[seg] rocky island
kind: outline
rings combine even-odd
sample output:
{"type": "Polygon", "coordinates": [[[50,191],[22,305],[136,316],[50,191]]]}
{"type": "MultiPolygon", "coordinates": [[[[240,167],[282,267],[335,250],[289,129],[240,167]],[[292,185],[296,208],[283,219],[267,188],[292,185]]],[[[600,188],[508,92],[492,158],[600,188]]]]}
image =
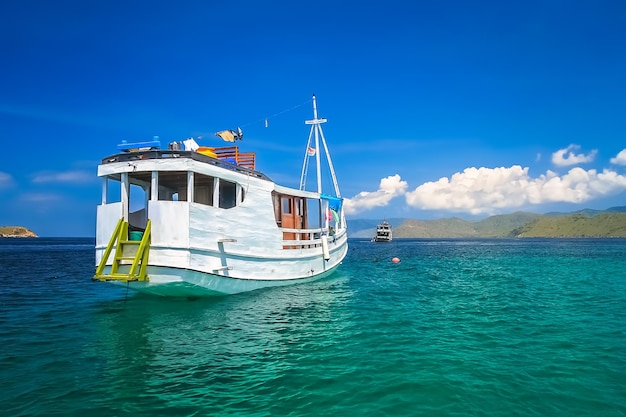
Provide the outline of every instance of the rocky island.
{"type": "Polygon", "coordinates": [[[28,229],[24,227],[20,226],[0,226],[0,237],[7,237],[11,238],[16,237],[39,237],[35,233],[28,229]]]}

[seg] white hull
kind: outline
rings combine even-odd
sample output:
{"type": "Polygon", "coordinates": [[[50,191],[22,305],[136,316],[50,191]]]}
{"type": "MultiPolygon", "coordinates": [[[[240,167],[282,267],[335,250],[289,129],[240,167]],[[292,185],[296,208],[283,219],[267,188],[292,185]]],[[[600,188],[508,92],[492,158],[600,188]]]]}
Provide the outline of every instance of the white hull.
{"type": "MultiPolygon", "coordinates": [[[[150,250],[150,258],[147,268],[148,281],[113,282],[140,292],[163,296],[183,296],[188,297],[233,294],[262,288],[303,283],[326,277],[332,273],[340,264],[347,252],[347,234],[328,240],[330,258],[325,261],[322,246],[309,249],[297,249],[283,250],[281,246],[272,257],[270,248],[264,248],[265,255],[261,256],[262,248],[251,242],[248,248],[235,242],[219,243],[212,248],[197,248],[163,246],[153,245],[150,250]]],[[[100,260],[104,251],[104,245],[96,249],[96,260],[100,260]]],[[[153,224],[154,236],[158,243],[158,224],[153,224]]],[[[128,266],[121,265],[120,272],[128,271],[128,266]]],[[[111,260],[105,270],[108,274],[110,270],[111,260]]],[[[214,236],[213,241],[221,240],[214,236]]],[[[207,243],[212,238],[206,238],[207,243]]]]}
{"type": "Polygon", "coordinates": [[[289,279],[260,280],[250,279],[241,279],[206,273],[198,271],[185,270],[168,267],[148,267],[149,281],[137,282],[113,282],[116,284],[143,293],[160,296],[173,297],[199,297],[227,295],[256,290],[264,288],[307,283],[328,277],[337,269],[338,265],[322,273],[309,277],[289,279]]]}

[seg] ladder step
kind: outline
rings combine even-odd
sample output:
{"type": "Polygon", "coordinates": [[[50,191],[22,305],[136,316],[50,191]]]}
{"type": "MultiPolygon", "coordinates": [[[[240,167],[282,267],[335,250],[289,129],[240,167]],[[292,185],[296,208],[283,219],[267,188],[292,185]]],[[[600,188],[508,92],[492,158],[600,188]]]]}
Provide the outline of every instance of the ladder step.
{"type": "Polygon", "coordinates": [[[129,275],[131,274],[116,273],[111,274],[105,274],[95,275],[92,280],[108,281],[112,280],[121,281],[149,281],[148,275],[142,280],[138,274],[129,275]]]}
{"type": "Polygon", "coordinates": [[[141,243],[141,241],[131,240],[124,240],[120,241],[120,244],[125,245],[125,244],[136,245],[140,245],[141,243]]]}
{"type": "Polygon", "coordinates": [[[103,275],[94,276],[93,280],[108,281],[112,280],[121,281],[139,281],[139,277],[135,275],[131,276],[127,274],[101,274],[103,275]]]}
{"type": "Polygon", "coordinates": [[[114,278],[129,278],[130,276],[129,274],[119,273],[113,273],[111,274],[103,274],[102,276],[104,277],[116,279],[114,278]]]}
{"type": "Polygon", "coordinates": [[[135,258],[135,256],[119,256],[114,258],[117,260],[134,260],[135,258]]]}

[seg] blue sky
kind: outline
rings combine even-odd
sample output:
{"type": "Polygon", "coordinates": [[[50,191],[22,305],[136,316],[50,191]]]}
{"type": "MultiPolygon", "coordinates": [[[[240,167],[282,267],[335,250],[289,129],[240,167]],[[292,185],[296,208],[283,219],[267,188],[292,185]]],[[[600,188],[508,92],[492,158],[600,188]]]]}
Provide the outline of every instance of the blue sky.
{"type": "Polygon", "coordinates": [[[626,1],[368,1],[352,2],[236,1],[24,1],[0,5],[0,141],[5,148],[0,157],[0,225],[24,225],[42,236],[94,236],[95,212],[101,193],[96,171],[99,160],[114,153],[120,140],[139,141],[158,135],[163,143],[202,135],[199,145],[222,146],[214,132],[241,126],[245,134],[240,149],[257,152],[257,167],[282,185],[297,186],[309,129],[303,120],[311,118],[311,94],[316,94],[320,116],[330,120],[323,126],[350,218],[407,218],[426,219],[456,216],[471,219],[522,210],[540,213],[626,205],[626,1]]]}

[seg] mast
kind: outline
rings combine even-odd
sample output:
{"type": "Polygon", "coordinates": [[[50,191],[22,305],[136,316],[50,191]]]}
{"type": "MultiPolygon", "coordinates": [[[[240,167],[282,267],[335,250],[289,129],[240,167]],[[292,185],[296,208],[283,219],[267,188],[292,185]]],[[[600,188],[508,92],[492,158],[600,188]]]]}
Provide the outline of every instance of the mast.
{"type": "Polygon", "coordinates": [[[317,122],[312,126],[315,126],[315,138],[316,160],[317,186],[317,192],[320,193],[322,192],[321,169],[319,139],[320,134],[319,133],[321,129],[320,124],[326,122],[325,118],[323,121],[318,118],[316,103],[316,98],[314,94],[312,98],[314,116],[313,120],[317,122]]]}
{"type": "Polygon", "coordinates": [[[307,144],[300,185],[300,189],[304,191],[306,179],[306,174],[308,170],[308,150],[311,144],[311,141],[314,137],[315,143],[315,147],[317,187],[317,192],[322,193],[321,159],[320,144],[320,140],[321,140],[324,151],[329,167],[336,196],[340,198],[341,197],[334,169],[327,145],[321,126],[324,123],[328,120],[324,118],[318,118],[318,115],[315,95],[312,96],[313,108],[313,114],[314,118],[311,120],[306,120],[304,123],[312,125],[307,144]]]}

